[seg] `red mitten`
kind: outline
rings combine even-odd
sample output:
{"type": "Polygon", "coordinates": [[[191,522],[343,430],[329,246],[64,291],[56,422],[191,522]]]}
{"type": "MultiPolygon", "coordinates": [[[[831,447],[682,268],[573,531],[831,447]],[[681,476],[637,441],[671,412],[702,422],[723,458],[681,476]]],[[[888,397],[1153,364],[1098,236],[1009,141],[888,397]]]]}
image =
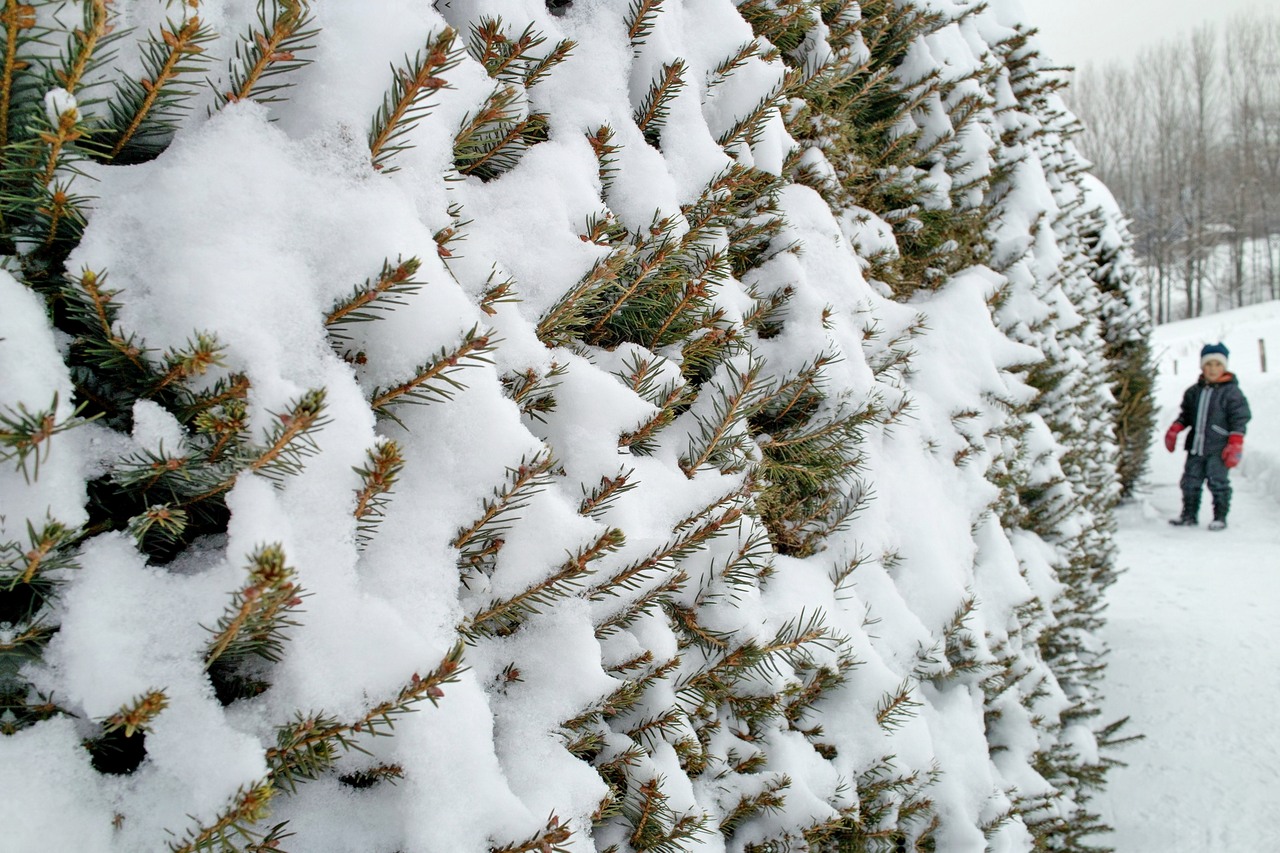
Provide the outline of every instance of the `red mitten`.
{"type": "Polygon", "coordinates": [[[1231,433],[1228,438],[1227,444],[1222,453],[1222,458],[1224,463],[1227,468],[1234,468],[1240,463],[1243,450],[1244,435],[1239,433],[1231,433]]]}
{"type": "Polygon", "coordinates": [[[1169,452],[1174,452],[1176,448],[1176,442],[1178,434],[1186,427],[1181,423],[1175,421],[1169,428],[1165,436],[1165,446],[1169,452]]]}

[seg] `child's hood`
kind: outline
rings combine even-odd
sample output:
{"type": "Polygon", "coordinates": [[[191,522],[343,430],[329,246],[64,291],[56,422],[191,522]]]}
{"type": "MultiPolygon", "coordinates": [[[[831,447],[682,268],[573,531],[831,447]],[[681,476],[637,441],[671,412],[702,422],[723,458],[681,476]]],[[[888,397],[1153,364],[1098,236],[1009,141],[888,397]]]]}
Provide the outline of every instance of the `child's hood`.
{"type": "Polygon", "coordinates": [[[1230,372],[1225,372],[1219,379],[1214,382],[1210,382],[1203,376],[1199,377],[1197,384],[1202,386],[1207,385],[1220,385],[1234,383],[1239,384],[1236,375],[1230,372]]]}

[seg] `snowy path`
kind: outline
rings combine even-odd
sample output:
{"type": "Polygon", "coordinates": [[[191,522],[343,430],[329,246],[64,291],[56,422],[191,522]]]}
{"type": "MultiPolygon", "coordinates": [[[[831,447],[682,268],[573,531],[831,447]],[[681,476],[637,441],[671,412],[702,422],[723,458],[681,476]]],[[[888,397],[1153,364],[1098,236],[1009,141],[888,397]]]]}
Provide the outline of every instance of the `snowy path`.
{"type": "Polygon", "coordinates": [[[1112,650],[1107,679],[1106,720],[1132,715],[1131,730],[1147,736],[1118,755],[1129,766],[1112,771],[1109,790],[1095,802],[1117,833],[1101,840],[1121,853],[1273,853],[1280,850],[1280,553],[1280,505],[1253,483],[1237,476],[1229,531],[1171,529],[1166,522],[1180,507],[1177,478],[1183,453],[1170,456],[1161,448],[1153,454],[1152,484],[1144,505],[1128,507],[1120,512],[1120,564],[1129,569],[1109,592],[1108,626],[1102,634],[1112,650]]]}

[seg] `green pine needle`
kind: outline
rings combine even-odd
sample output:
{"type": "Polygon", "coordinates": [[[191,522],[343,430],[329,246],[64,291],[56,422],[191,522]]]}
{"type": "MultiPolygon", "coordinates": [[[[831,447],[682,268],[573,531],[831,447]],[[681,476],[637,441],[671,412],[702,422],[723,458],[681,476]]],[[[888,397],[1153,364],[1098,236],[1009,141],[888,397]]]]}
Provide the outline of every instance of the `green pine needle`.
{"type": "Polygon", "coordinates": [[[442,32],[430,38],[425,48],[417,52],[412,58],[406,57],[402,68],[392,68],[392,84],[372,122],[368,136],[372,166],[378,171],[395,171],[390,161],[396,154],[411,147],[408,138],[420,122],[430,114],[432,95],[442,89],[453,87],[441,76],[455,67],[462,60],[462,49],[455,46],[456,31],[446,27],[442,32]]]}
{"type": "Polygon", "coordinates": [[[310,27],[313,21],[308,0],[259,0],[258,9],[259,24],[236,43],[234,57],[229,60],[230,89],[216,92],[217,106],[247,100],[269,103],[282,100],[281,92],[294,84],[290,80],[277,80],[311,63],[310,59],[300,58],[300,54],[314,48],[312,41],[320,30],[310,27]]]}

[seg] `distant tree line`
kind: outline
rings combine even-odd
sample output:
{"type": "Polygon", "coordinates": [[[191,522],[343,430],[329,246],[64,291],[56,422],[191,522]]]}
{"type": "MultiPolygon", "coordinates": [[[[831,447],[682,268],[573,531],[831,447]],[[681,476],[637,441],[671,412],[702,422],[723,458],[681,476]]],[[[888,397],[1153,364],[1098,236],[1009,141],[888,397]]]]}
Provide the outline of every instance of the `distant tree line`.
{"type": "Polygon", "coordinates": [[[1081,68],[1067,97],[1085,125],[1078,144],[1132,219],[1136,246],[1145,269],[1149,306],[1154,321],[1162,322],[1280,297],[1280,13],[1270,10],[1236,16],[1221,28],[1207,23],[1187,35],[1129,57],[1081,68]]]}

